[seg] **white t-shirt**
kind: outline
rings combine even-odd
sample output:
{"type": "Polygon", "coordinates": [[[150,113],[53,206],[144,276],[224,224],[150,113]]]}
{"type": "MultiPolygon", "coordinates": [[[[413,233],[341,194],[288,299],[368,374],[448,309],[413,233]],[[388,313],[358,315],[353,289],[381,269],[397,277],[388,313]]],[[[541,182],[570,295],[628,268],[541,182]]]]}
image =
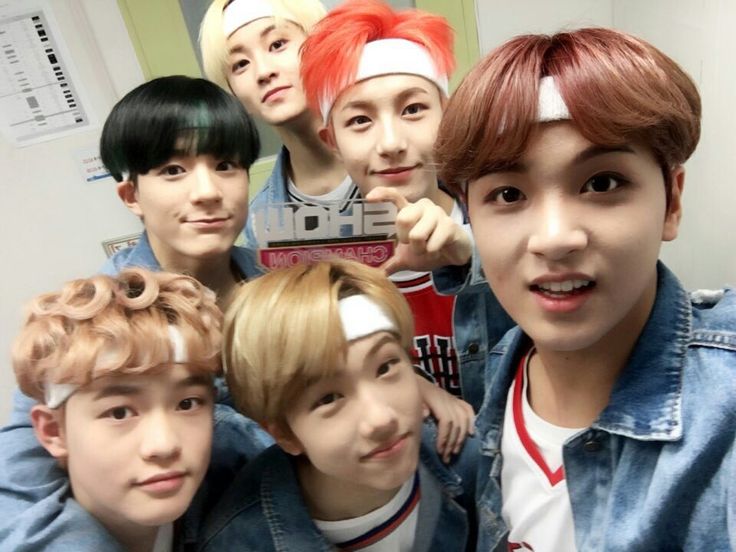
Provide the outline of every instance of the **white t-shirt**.
{"type": "Polygon", "coordinates": [[[157,537],[152,552],[173,552],[173,524],[170,523],[165,525],[160,526],[157,533],[157,537]]]}
{"type": "Polygon", "coordinates": [[[562,446],[568,439],[583,430],[559,427],[549,423],[535,414],[529,403],[527,393],[529,360],[533,353],[533,348],[521,361],[515,380],[508,392],[501,446],[503,461],[501,477],[502,499],[502,516],[509,529],[509,550],[533,550],[537,552],[576,551],[572,512],[563,468],[562,446]]]}
{"type": "Polygon", "coordinates": [[[315,524],[330,542],[342,550],[359,550],[363,552],[411,552],[414,543],[420,497],[419,479],[418,474],[406,482],[389,502],[383,506],[360,517],[338,521],[330,521],[314,520],[315,524]]]}

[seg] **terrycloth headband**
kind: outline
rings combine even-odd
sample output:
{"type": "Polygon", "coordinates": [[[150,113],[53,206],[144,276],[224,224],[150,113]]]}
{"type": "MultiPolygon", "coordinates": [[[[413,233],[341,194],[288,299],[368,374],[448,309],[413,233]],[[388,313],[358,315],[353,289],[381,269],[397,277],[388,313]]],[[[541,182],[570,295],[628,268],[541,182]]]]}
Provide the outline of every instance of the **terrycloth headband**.
{"type": "Polygon", "coordinates": [[[540,78],[539,88],[537,115],[537,123],[571,119],[569,111],[561,95],[554,79],[551,75],[540,78]]]}
{"type": "Polygon", "coordinates": [[[265,0],[234,0],[223,10],[223,32],[227,38],[238,29],[243,26],[248,24],[257,19],[268,17],[274,17],[274,10],[270,3],[265,0]]]}
{"type": "Polygon", "coordinates": [[[353,341],[380,331],[397,331],[395,324],[378,304],[372,299],[365,295],[353,295],[340,300],[338,306],[346,341],[353,341]]]}
{"type": "MultiPolygon", "coordinates": [[[[75,384],[63,384],[49,383],[45,389],[45,403],[49,408],[54,409],[59,407],[77,390],[79,386],[75,384]]],[[[172,363],[185,363],[188,361],[186,347],[183,336],[175,326],[169,325],[168,328],[169,337],[172,349],[172,363]]]]}
{"type": "Polygon", "coordinates": [[[339,94],[348,86],[373,77],[394,74],[407,74],[421,76],[434,83],[444,95],[448,96],[448,75],[440,74],[428,50],[419,44],[410,40],[393,38],[376,40],[365,44],[362,51],[357,73],[353,82],[347,83],[333,94],[323,96],[320,101],[320,109],[324,124],[328,122],[329,114],[339,94]]]}
{"type": "MultiPolygon", "coordinates": [[[[536,122],[538,123],[558,121],[571,119],[569,111],[552,76],[545,76],[540,79],[539,84],[538,101],[536,122]]],[[[463,182],[462,186],[464,193],[467,193],[467,182],[463,182]]],[[[504,128],[503,124],[499,132],[503,132],[504,128]]]]}

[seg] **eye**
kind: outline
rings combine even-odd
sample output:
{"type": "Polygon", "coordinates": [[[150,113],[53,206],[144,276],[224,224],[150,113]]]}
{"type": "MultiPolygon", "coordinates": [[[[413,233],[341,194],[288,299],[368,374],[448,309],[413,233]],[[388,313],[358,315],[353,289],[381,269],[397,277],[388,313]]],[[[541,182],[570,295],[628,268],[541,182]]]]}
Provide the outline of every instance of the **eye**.
{"type": "Polygon", "coordinates": [[[231,171],[239,169],[241,167],[237,163],[230,161],[224,160],[217,163],[216,170],[219,171],[231,171]]]}
{"type": "Polygon", "coordinates": [[[415,115],[419,114],[427,109],[426,105],[419,103],[414,103],[405,107],[402,112],[402,115],[415,115]]]}
{"type": "Polygon", "coordinates": [[[179,402],[177,406],[177,410],[188,411],[193,410],[204,405],[205,403],[204,399],[197,397],[188,397],[179,402]]]}
{"type": "Polygon", "coordinates": [[[102,415],[103,418],[110,418],[114,420],[119,421],[124,420],[131,417],[135,414],[131,408],[123,406],[118,406],[105,411],[102,415]]]}
{"type": "Polygon", "coordinates": [[[250,61],[246,59],[239,59],[233,63],[231,67],[231,72],[234,73],[242,72],[250,63],[250,61]]]}
{"type": "Polygon", "coordinates": [[[348,119],[344,126],[349,127],[364,127],[370,123],[371,119],[364,115],[358,115],[348,119]]]}
{"type": "Polygon", "coordinates": [[[324,395],[313,403],[312,409],[316,409],[322,406],[330,405],[334,403],[341,398],[340,394],[335,392],[331,392],[324,395]]]}
{"type": "Polygon", "coordinates": [[[617,175],[611,174],[600,174],[592,177],[584,184],[581,190],[582,193],[602,193],[614,191],[624,184],[624,179],[617,175]]]}
{"type": "Polygon", "coordinates": [[[379,377],[389,374],[392,370],[394,366],[400,362],[400,358],[393,358],[381,364],[376,371],[376,375],[379,377]]]}
{"type": "Polygon", "coordinates": [[[269,51],[277,51],[281,50],[285,47],[288,42],[288,40],[284,39],[278,39],[271,43],[269,47],[269,51]]]}
{"type": "Polygon", "coordinates": [[[159,170],[159,175],[166,176],[176,176],[182,174],[186,172],[184,168],[178,165],[171,164],[163,167],[159,170]]]}
{"type": "Polygon", "coordinates": [[[488,194],[485,201],[504,205],[516,204],[526,198],[521,190],[515,187],[508,186],[495,189],[488,194]]]}

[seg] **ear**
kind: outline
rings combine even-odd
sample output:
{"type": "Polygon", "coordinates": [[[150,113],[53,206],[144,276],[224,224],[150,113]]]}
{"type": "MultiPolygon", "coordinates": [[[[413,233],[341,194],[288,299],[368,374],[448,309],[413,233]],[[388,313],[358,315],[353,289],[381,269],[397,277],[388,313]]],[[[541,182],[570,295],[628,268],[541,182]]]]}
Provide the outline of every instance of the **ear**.
{"type": "Polygon", "coordinates": [[[64,422],[63,407],[56,409],[51,409],[45,405],[38,404],[32,407],[30,415],[35,435],[43,447],[48,451],[51,456],[64,463],[68,456],[68,452],[64,428],[64,422]]]}
{"type": "Polygon", "coordinates": [[[291,455],[296,456],[303,454],[305,451],[298,439],[286,425],[285,423],[268,422],[263,426],[266,430],[274,439],[279,446],[286,452],[291,455]]]}
{"type": "Polygon", "coordinates": [[[324,144],[334,153],[340,158],[339,152],[337,148],[336,141],[333,128],[331,123],[327,126],[323,127],[319,129],[318,133],[319,137],[324,144]]]}
{"type": "Polygon", "coordinates": [[[683,165],[679,165],[671,171],[671,186],[669,206],[665,217],[662,238],[663,241],[673,241],[677,236],[682,214],[682,196],[684,185],[685,171],[683,165]]]}
{"type": "Polygon", "coordinates": [[[130,180],[125,180],[117,184],[117,194],[129,210],[139,217],[143,217],[143,213],[138,202],[138,193],[136,185],[130,180]]]}

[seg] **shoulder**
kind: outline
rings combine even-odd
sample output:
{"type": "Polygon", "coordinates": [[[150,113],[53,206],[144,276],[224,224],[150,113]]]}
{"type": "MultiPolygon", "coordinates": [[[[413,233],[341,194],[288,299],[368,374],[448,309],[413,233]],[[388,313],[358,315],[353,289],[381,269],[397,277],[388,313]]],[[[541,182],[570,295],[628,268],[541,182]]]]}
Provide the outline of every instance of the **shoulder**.
{"type": "Polygon", "coordinates": [[[273,202],[281,202],[286,201],[287,193],[287,166],[289,162],[289,157],[288,152],[283,146],[276,157],[273,168],[270,174],[262,187],[254,196],[250,203],[251,209],[260,208],[265,206],[273,202]]]}
{"type": "Polygon", "coordinates": [[[233,246],[231,250],[231,258],[241,272],[247,279],[251,279],[260,275],[264,273],[259,267],[256,258],[256,253],[254,249],[250,247],[233,246]]]}
{"type": "Polygon", "coordinates": [[[109,258],[107,260],[100,269],[100,273],[109,276],[115,276],[124,268],[130,265],[129,259],[132,253],[133,248],[128,248],[123,250],[119,251],[109,258]]]}
{"type": "Polygon", "coordinates": [[[264,480],[287,475],[280,472],[291,469],[288,460],[284,458],[285,454],[279,447],[274,445],[240,470],[230,484],[228,489],[214,506],[207,517],[201,540],[203,550],[222,550],[237,546],[243,549],[250,549],[248,543],[258,546],[258,550],[267,550],[271,548],[264,548],[271,540],[269,525],[263,509],[262,488],[264,480]]]}
{"type": "Polygon", "coordinates": [[[146,232],[142,232],[139,241],[133,246],[119,251],[109,258],[103,266],[100,272],[111,276],[117,275],[122,269],[133,266],[140,267],[155,271],[160,270],[160,265],[154,254],[147,237],[146,232]]]}
{"type": "Polygon", "coordinates": [[[692,312],[692,341],[693,345],[709,346],[736,352],[736,290],[729,288],[717,290],[700,290],[691,292],[690,297],[692,312]]]}
{"type": "Polygon", "coordinates": [[[454,497],[460,495],[473,496],[479,455],[479,439],[474,436],[469,436],[465,441],[459,454],[454,456],[448,465],[444,463],[436,450],[437,428],[433,421],[427,419],[423,426],[420,453],[420,462],[439,482],[448,493],[454,497]]]}

